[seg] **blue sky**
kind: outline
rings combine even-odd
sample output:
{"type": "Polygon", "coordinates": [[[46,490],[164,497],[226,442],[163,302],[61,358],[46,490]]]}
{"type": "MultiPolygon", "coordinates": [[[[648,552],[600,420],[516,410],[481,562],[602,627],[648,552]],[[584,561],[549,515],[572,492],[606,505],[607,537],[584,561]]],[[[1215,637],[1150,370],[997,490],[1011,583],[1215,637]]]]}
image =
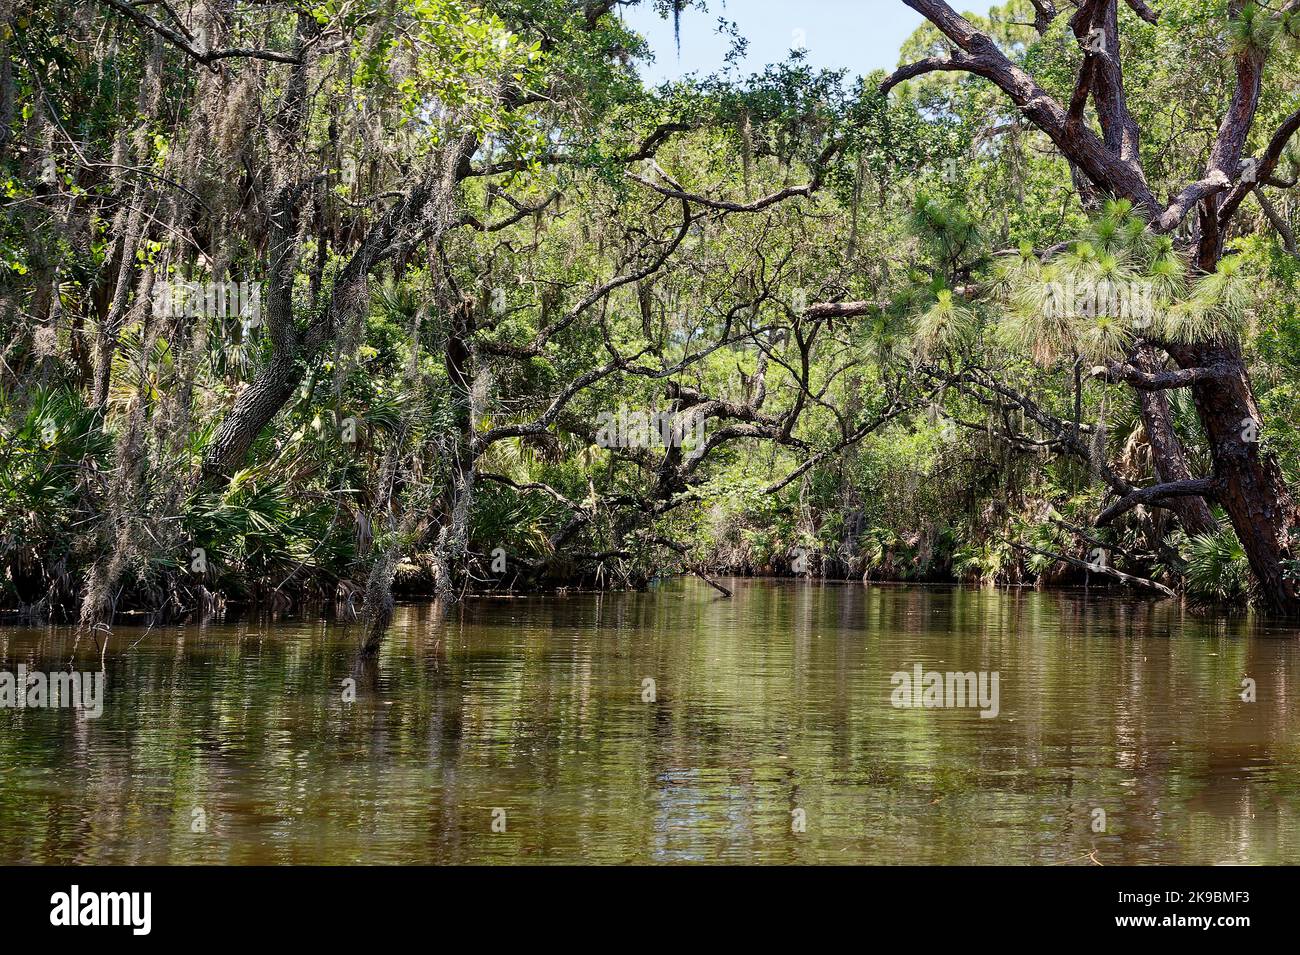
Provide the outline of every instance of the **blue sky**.
{"type": "MultiPolygon", "coordinates": [[[[921,22],[921,17],[898,0],[708,0],[708,12],[689,9],[682,14],[680,57],[674,45],[672,19],[664,20],[655,13],[651,0],[624,11],[625,21],[648,38],[655,55],[655,62],[642,67],[643,76],[652,84],[696,71],[705,74],[721,69],[729,41],[715,32],[718,16],[737,23],[740,34],[749,40],[748,57],[743,63],[742,73],[759,72],[765,65],[783,60],[800,39],[813,66],[835,69],[848,68],[851,76],[864,74],[878,68],[891,69],[897,64],[899,47],[921,22]]],[[[953,4],[957,9],[985,13],[993,4],[987,0],[959,0],[953,4]]]]}

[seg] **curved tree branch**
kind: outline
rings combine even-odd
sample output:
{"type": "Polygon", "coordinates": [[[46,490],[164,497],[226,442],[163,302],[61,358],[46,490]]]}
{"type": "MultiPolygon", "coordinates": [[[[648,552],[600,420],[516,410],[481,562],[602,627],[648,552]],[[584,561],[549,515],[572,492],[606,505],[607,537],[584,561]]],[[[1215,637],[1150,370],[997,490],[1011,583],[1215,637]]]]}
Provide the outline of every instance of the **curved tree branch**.
{"type": "Polygon", "coordinates": [[[290,64],[302,63],[302,57],[273,51],[242,48],[207,50],[199,49],[189,37],[151,17],[140,12],[132,5],[121,0],[99,0],[104,4],[130,19],[137,24],[155,33],[199,63],[210,66],[222,59],[239,58],[259,59],[290,64]]]}
{"type": "Polygon", "coordinates": [[[1217,494],[1218,482],[1211,478],[1200,478],[1172,482],[1136,489],[1125,495],[1102,511],[1095,522],[1097,526],[1105,526],[1119,516],[1140,505],[1165,506],[1164,502],[1177,498],[1197,496],[1213,500],[1217,494]]]}

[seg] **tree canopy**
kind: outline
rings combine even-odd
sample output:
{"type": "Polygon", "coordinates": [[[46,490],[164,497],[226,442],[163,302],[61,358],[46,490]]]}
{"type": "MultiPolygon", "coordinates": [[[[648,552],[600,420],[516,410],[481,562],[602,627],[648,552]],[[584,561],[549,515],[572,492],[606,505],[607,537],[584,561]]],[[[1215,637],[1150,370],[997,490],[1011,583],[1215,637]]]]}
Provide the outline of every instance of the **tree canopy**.
{"type": "MultiPolygon", "coordinates": [[[[319,599],[365,617],[365,647],[378,648],[396,592],[429,594],[446,606],[473,592],[562,587],[639,587],[665,573],[727,574],[768,573],[1048,586],[1091,578],[1164,596],[1300,611],[1294,487],[1300,468],[1294,414],[1300,358],[1294,189],[1300,174],[1300,5],[1292,0],[1014,0],[967,18],[940,0],[907,0],[925,17],[891,74],[816,70],[799,51],[743,80],[732,70],[649,87],[637,71],[649,48],[622,20],[620,0],[328,0],[321,2],[61,0],[0,10],[0,126],[4,213],[0,252],[0,608],[103,626],[129,611],[179,618],[241,603],[286,610],[319,599]]],[[[696,8],[664,2],[680,31],[708,28],[696,8]]]]}

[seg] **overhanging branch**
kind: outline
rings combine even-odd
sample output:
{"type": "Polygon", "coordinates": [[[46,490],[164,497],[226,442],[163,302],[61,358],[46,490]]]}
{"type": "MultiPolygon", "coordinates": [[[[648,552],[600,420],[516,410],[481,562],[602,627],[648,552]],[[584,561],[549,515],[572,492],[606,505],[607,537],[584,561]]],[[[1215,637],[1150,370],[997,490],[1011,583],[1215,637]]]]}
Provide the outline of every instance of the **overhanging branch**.
{"type": "Polygon", "coordinates": [[[155,33],[199,63],[210,66],[221,59],[240,58],[259,59],[290,64],[302,63],[301,57],[274,51],[242,48],[231,48],[211,50],[203,50],[194,45],[190,38],[155,19],[140,12],[132,5],[121,0],[99,0],[103,3],[143,27],[155,33]]]}
{"type": "Polygon", "coordinates": [[[1105,526],[1119,516],[1141,505],[1164,506],[1163,502],[1177,498],[1198,496],[1208,499],[1214,499],[1217,493],[1217,481],[1211,478],[1201,478],[1166,483],[1133,490],[1103,510],[1095,522],[1097,526],[1105,526]]]}
{"type": "Polygon", "coordinates": [[[1111,383],[1125,383],[1140,391],[1154,391],[1187,387],[1200,382],[1232,375],[1232,369],[1226,365],[1185,368],[1153,373],[1144,372],[1130,363],[1110,362],[1106,365],[1093,368],[1091,377],[1111,383]]]}

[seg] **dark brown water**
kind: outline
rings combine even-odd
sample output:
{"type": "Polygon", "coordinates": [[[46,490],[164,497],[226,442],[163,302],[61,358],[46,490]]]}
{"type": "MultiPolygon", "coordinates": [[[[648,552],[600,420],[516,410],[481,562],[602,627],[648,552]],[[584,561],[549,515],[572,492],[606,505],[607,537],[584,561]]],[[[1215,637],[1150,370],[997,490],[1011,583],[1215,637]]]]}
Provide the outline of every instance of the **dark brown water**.
{"type": "MultiPolygon", "coordinates": [[[[355,629],[315,622],[116,631],[108,648],[106,704],[97,721],[56,710],[0,710],[0,863],[480,862],[1012,863],[1300,863],[1300,656],[1296,630],[1184,614],[1176,605],[1084,596],[737,581],[730,602],[689,580],[638,594],[475,602],[440,627],[424,607],[403,608],[377,668],[354,671],[355,629]],[[901,709],[891,706],[891,674],[919,665],[939,671],[997,671],[1000,713],[986,720],[977,709],[901,709]],[[1257,702],[1241,701],[1243,676],[1256,680],[1257,702]],[[355,704],[342,700],[347,678],[358,679],[355,704]]],[[[56,669],[70,658],[68,631],[0,628],[0,670],[56,669]]],[[[82,643],[78,668],[97,666],[95,650],[82,643]]]]}

